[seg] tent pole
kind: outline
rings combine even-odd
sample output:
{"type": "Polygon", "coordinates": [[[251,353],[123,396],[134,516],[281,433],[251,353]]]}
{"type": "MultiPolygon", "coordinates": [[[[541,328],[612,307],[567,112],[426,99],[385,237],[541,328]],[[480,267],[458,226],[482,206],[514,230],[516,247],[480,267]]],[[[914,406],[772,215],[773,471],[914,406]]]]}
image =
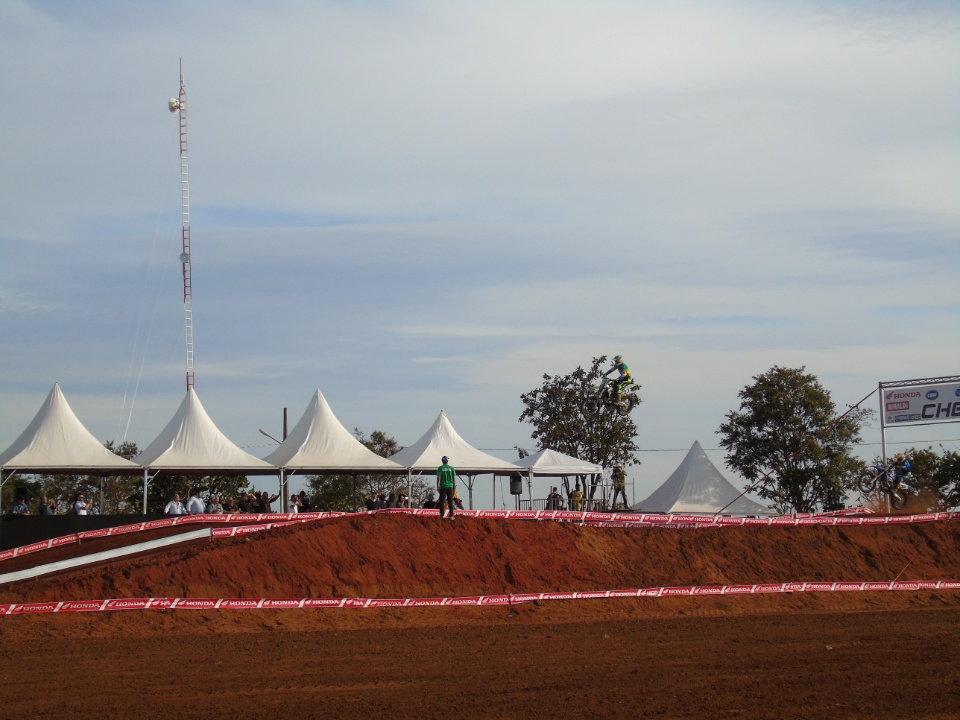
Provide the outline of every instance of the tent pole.
{"type": "Polygon", "coordinates": [[[281,504],[280,508],[281,512],[286,513],[288,510],[287,499],[287,495],[284,484],[285,476],[283,468],[279,469],[279,484],[281,504]]]}
{"type": "Polygon", "coordinates": [[[143,515],[147,515],[147,502],[148,480],[148,468],[144,467],[143,493],[143,515]]]}

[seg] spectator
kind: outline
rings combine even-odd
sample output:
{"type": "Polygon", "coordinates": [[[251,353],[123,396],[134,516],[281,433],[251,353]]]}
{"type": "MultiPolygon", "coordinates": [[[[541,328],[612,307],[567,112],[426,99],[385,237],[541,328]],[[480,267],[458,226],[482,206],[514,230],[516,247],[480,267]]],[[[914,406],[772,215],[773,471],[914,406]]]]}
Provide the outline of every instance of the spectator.
{"type": "Polygon", "coordinates": [[[370,496],[366,499],[365,503],[365,507],[367,511],[373,511],[378,509],[377,504],[377,497],[375,491],[371,491],[370,496]]]}
{"type": "Polygon", "coordinates": [[[25,496],[14,502],[12,510],[12,514],[17,515],[28,515],[29,511],[25,496]]]}
{"type": "Polygon", "coordinates": [[[191,492],[191,496],[188,501],[186,507],[186,514],[193,515],[197,515],[204,514],[205,509],[205,505],[201,497],[201,490],[198,488],[194,488],[191,492]]]}
{"type": "Polygon", "coordinates": [[[300,512],[300,497],[296,494],[292,494],[290,498],[290,504],[288,510],[289,513],[295,514],[300,512]]]}
{"type": "Polygon", "coordinates": [[[619,464],[614,467],[611,474],[614,490],[613,499],[611,505],[611,511],[616,510],[618,496],[622,496],[624,509],[629,509],[629,507],[625,491],[626,479],[624,468],[622,464],[619,464]]]}
{"type": "Polygon", "coordinates": [[[426,498],[422,504],[422,508],[427,509],[432,509],[436,508],[436,504],[434,491],[428,488],[426,498]]]}
{"type": "Polygon", "coordinates": [[[575,489],[570,492],[569,501],[569,508],[572,510],[582,511],[584,506],[584,493],[581,489],[578,482],[575,489]]]}
{"type": "Polygon", "coordinates": [[[183,504],[178,493],[174,493],[172,498],[165,507],[164,512],[165,515],[178,516],[187,514],[183,504]]]}
{"type": "Polygon", "coordinates": [[[243,493],[239,502],[239,508],[240,512],[249,514],[258,512],[258,505],[256,497],[253,493],[243,493]]]}
{"type": "Polygon", "coordinates": [[[305,491],[301,490],[298,497],[298,504],[299,512],[311,512],[311,505],[305,491]]]}
{"type": "Polygon", "coordinates": [[[38,507],[38,515],[51,515],[55,514],[56,502],[52,500],[48,500],[46,496],[43,496],[38,507]]]}
{"type": "Polygon", "coordinates": [[[224,508],[220,501],[220,497],[216,495],[211,495],[209,501],[206,506],[205,511],[208,514],[224,514],[224,508]]]}
{"type": "Polygon", "coordinates": [[[270,504],[280,498],[279,494],[272,495],[271,497],[267,491],[263,491],[260,495],[260,512],[266,513],[270,513],[274,512],[270,504]]]}
{"type": "Polygon", "coordinates": [[[233,498],[231,497],[226,500],[224,504],[223,509],[225,513],[230,514],[237,513],[239,510],[233,498]]]}
{"type": "Polygon", "coordinates": [[[391,491],[387,499],[387,508],[394,508],[398,507],[397,502],[397,497],[395,492],[391,491]]]}
{"type": "Polygon", "coordinates": [[[455,515],[455,510],[454,497],[456,490],[456,471],[454,467],[449,464],[449,458],[446,456],[442,456],[442,465],[437,468],[437,489],[439,496],[437,507],[439,508],[441,520],[444,516],[445,512],[445,505],[449,507],[449,516],[452,520],[455,515]]]}
{"type": "Polygon", "coordinates": [[[73,510],[76,515],[87,515],[89,509],[93,507],[93,499],[87,502],[83,493],[80,493],[75,496],[75,500],[73,506],[73,510]]]}
{"type": "Polygon", "coordinates": [[[562,509],[562,499],[558,491],[557,487],[552,487],[551,491],[548,496],[546,506],[548,510],[558,510],[562,509]]]}

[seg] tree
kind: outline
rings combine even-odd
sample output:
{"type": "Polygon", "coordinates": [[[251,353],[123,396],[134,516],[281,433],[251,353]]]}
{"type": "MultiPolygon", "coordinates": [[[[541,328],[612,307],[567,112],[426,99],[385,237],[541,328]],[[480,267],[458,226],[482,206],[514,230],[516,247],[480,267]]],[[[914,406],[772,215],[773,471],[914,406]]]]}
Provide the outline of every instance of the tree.
{"type": "MultiPolygon", "coordinates": [[[[372,492],[385,495],[402,493],[406,495],[408,491],[406,476],[395,475],[357,474],[309,475],[307,483],[312,509],[328,511],[351,511],[360,504],[372,492]]],[[[401,448],[395,439],[380,430],[374,430],[368,438],[360,428],[354,428],[354,435],[364,446],[381,457],[388,457],[398,452],[401,448]]],[[[423,479],[415,478],[409,491],[411,506],[419,506],[426,499],[429,489],[423,479]]]]}
{"type": "Polygon", "coordinates": [[[542,386],[521,395],[521,399],[526,407],[519,417],[519,422],[529,422],[534,428],[530,438],[536,440],[539,449],[548,448],[606,467],[621,463],[625,465],[639,464],[632,455],[639,449],[634,440],[637,433],[636,425],[629,416],[623,417],[614,412],[602,409],[595,416],[585,411],[585,401],[591,394],[591,387],[601,383],[603,374],[601,367],[607,364],[606,356],[595,357],[587,370],[580,366],[567,375],[550,376],[544,373],[542,386]]]}
{"type": "Polygon", "coordinates": [[[727,450],[726,465],[743,476],[749,482],[747,489],[753,489],[763,498],[771,501],[779,512],[812,512],[819,508],[829,510],[842,508],[846,492],[854,487],[855,478],[863,468],[863,462],[851,455],[850,446],[860,441],[861,426],[872,414],[871,410],[854,408],[838,418],[829,393],[812,374],[805,373],[805,368],[793,369],[775,366],[764,374],[754,377],[754,384],[745,387],[738,395],[741,400],[740,409],[729,413],[717,432],[722,436],[720,445],[727,450]]]}

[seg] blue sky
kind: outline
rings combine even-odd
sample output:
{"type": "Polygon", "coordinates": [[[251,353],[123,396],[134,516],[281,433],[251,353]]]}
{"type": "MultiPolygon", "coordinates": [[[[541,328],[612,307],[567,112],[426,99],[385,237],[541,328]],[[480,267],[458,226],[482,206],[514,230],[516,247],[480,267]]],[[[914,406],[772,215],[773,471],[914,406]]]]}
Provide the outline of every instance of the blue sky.
{"type": "MultiPolygon", "coordinates": [[[[960,11],[954,3],[696,2],[261,2],[69,3],[0,1],[0,46],[3,147],[0,151],[0,305],[0,448],[14,441],[57,381],[81,420],[99,438],[150,443],[176,410],[184,391],[177,121],[165,102],[177,94],[182,56],[189,104],[196,389],[211,418],[234,442],[261,456],[269,451],[259,427],[278,436],[283,406],[294,424],[317,387],[347,428],[382,429],[405,445],[416,441],[443,409],[464,438],[481,449],[533,448],[529,427],[518,423],[521,394],[602,354],[623,354],[642,384],[644,403],[635,412],[643,465],[631,471],[637,501],[661,484],[696,439],[721,466],[715,431],[752,377],[774,366],[805,367],[819,378],[840,408],[859,400],[880,382],[960,373],[960,11]]],[[[888,442],[957,447],[955,426],[891,430],[888,442]]],[[[875,426],[863,438],[879,444],[875,426]]]]}

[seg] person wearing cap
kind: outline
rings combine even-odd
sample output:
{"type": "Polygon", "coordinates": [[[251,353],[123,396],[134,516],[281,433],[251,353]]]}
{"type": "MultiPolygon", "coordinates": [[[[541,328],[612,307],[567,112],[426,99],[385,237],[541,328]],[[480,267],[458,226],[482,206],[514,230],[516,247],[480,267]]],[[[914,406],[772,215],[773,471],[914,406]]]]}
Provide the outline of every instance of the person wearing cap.
{"type": "Polygon", "coordinates": [[[454,504],[454,495],[456,488],[456,470],[449,463],[449,458],[446,456],[442,456],[442,464],[437,471],[437,488],[439,495],[439,499],[437,505],[440,511],[441,520],[444,516],[445,508],[445,501],[448,505],[450,510],[450,519],[454,518],[455,505],[454,504]]]}
{"type": "Polygon", "coordinates": [[[611,473],[611,479],[613,483],[614,492],[611,504],[611,510],[615,510],[617,502],[618,496],[622,495],[624,507],[627,510],[629,507],[625,491],[626,479],[624,468],[622,464],[617,464],[613,469],[611,473]]]}

